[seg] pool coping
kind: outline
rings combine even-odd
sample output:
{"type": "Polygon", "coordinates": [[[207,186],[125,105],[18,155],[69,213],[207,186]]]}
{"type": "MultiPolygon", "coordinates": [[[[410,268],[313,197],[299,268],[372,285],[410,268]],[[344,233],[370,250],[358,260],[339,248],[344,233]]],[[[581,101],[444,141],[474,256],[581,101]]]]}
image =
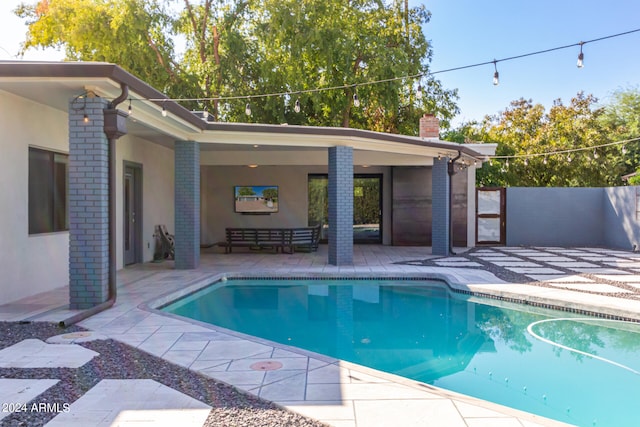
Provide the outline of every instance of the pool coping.
{"type": "MultiPolygon", "coordinates": [[[[455,294],[459,294],[487,298],[539,308],[572,312],[576,314],[589,315],[596,313],[601,317],[640,322],[640,310],[624,312],[636,317],[624,317],[608,313],[598,313],[593,311],[595,307],[589,304],[545,296],[538,296],[527,293],[534,289],[545,289],[531,285],[524,285],[505,282],[490,274],[493,283],[473,284],[461,283],[456,276],[449,271],[421,272],[379,272],[375,273],[351,272],[306,272],[302,270],[294,272],[235,272],[213,273],[209,276],[188,282],[184,288],[168,292],[138,305],[139,309],[199,326],[239,339],[272,347],[361,373],[410,388],[438,395],[443,398],[466,403],[545,426],[566,426],[570,424],[481,399],[361,365],[300,348],[272,341],[163,311],[160,309],[172,302],[201,290],[217,282],[224,282],[228,279],[248,278],[289,279],[313,280],[346,278],[351,279],[387,280],[394,279],[405,280],[409,283],[415,280],[433,280],[441,282],[443,286],[455,294]],[[516,289],[506,290],[499,288],[505,286],[516,287],[516,289]],[[572,307],[559,305],[569,303],[572,307]]],[[[273,403],[295,411],[295,405],[282,405],[275,401],[273,403]]],[[[235,386],[212,375],[214,379],[235,386]]],[[[245,392],[258,395],[251,390],[241,389],[245,392]]]]}

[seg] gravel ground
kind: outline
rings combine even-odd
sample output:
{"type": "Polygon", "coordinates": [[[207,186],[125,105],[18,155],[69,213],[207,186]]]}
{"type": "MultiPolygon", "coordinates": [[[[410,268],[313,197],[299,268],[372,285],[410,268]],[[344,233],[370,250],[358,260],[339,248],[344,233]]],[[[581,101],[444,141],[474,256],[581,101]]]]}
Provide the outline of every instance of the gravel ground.
{"type": "MultiPolygon", "coordinates": [[[[206,427],[228,427],[255,426],[266,427],[287,426],[320,427],[324,424],[289,411],[269,402],[241,391],[231,386],[213,380],[122,343],[112,340],[99,340],[80,344],[101,354],[80,368],[50,368],[30,369],[0,368],[0,378],[43,379],[61,379],[58,383],[36,398],[38,403],[72,403],[102,379],[152,379],[212,406],[209,416],[204,425],[206,427]]],[[[28,338],[46,339],[51,336],[84,330],[74,326],[63,330],[51,323],[22,323],[0,322],[0,350],[28,338]]],[[[0,426],[42,426],[54,417],[55,413],[24,412],[11,414],[0,421],[0,426]]]]}

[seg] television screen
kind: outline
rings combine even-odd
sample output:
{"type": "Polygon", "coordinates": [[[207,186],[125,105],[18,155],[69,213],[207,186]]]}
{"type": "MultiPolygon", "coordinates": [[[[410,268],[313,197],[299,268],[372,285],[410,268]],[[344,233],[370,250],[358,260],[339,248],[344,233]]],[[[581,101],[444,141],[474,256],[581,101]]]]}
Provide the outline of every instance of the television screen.
{"type": "Polygon", "coordinates": [[[235,206],[235,212],[242,213],[271,213],[278,212],[279,201],[278,196],[278,186],[234,186],[235,206]]]}

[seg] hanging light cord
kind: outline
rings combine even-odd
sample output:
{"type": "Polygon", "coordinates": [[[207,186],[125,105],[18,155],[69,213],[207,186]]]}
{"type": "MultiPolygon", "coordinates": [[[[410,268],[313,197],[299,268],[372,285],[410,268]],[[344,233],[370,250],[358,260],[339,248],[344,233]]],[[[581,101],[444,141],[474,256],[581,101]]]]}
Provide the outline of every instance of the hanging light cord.
{"type": "Polygon", "coordinates": [[[503,159],[507,159],[505,160],[524,158],[524,159],[569,153],[594,150],[598,148],[617,145],[622,145],[633,142],[640,141],[640,137],[635,137],[635,138],[619,141],[609,143],[586,147],[554,151],[542,153],[536,153],[517,155],[489,156],[487,158],[496,160],[503,159]]]}
{"type": "MultiPolygon", "coordinates": [[[[593,43],[634,33],[640,32],[640,28],[576,43],[556,47],[527,53],[503,58],[430,72],[390,78],[358,83],[357,86],[363,86],[374,85],[402,80],[406,80],[419,79],[429,75],[433,75],[490,65],[495,65],[499,62],[504,62],[547,53],[579,46],[581,47],[589,43],[593,43]]],[[[356,84],[350,83],[329,87],[278,92],[262,94],[213,97],[189,98],[148,98],[145,100],[152,101],[222,101],[244,99],[255,99],[271,97],[288,96],[295,94],[305,94],[344,89],[353,88],[356,84]]]]}

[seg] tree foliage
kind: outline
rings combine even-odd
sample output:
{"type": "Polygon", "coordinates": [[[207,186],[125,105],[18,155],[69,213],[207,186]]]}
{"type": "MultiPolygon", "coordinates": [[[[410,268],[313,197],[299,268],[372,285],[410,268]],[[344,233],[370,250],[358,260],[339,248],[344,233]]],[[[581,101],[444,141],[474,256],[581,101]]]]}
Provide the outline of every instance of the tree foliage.
{"type": "MultiPolygon", "coordinates": [[[[553,186],[579,186],[592,187],[622,185],[621,176],[630,171],[629,153],[621,144],[589,149],[595,147],[621,140],[624,135],[631,135],[634,131],[627,134],[621,133],[622,125],[615,124],[610,111],[628,111],[615,103],[609,107],[598,106],[595,96],[579,93],[566,105],[558,99],[547,112],[543,106],[524,99],[513,101],[509,107],[495,116],[486,116],[482,123],[468,123],[449,133],[445,138],[460,141],[469,140],[498,143],[496,156],[516,156],[508,159],[496,159],[484,164],[477,174],[477,183],[481,186],[530,186],[534,187],[553,186]]],[[[630,119],[622,119],[626,124],[630,119]]]]}
{"type": "Polygon", "coordinates": [[[431,17],[423,5],[409,9],[406,2],[395,0],[389,4],[379,0],[189,0],[40,0],[37,4],[20,6],[15,13],[28,20],[29,30],[24,48],[56,46],[64,49],[69,60],[114,62],[174,98],[207,98],[211,100],[185,103],[185,107],[210,111],[217,120],[355,127],[395,133],[417,134],[419,116],[426,111],[438,114],[445,128],[457,111],[455,90],[447,90],[434,78],[367,84],[400,76],[427,75],[432,49],[422,30],[431,17]],[[177,54],[173,42],[175,38],[186,41],[184,52],[177,54]],[[291,95],[251,98],[237,98],[268,93],[282,93],[291,95]],[[420,99],[415,95],[418,84],[423,86],[425,95],[420,99]],[[244,113],[247,102],[251,104],[252,115],[249,119],[244,113]],[[295,100],[300,102],[301,112],[295,112],[295,100]],[[363,105],[354,106],[355,93],[363,105]],[[314,89],[337,87],[322,92],[314,89]]]}

